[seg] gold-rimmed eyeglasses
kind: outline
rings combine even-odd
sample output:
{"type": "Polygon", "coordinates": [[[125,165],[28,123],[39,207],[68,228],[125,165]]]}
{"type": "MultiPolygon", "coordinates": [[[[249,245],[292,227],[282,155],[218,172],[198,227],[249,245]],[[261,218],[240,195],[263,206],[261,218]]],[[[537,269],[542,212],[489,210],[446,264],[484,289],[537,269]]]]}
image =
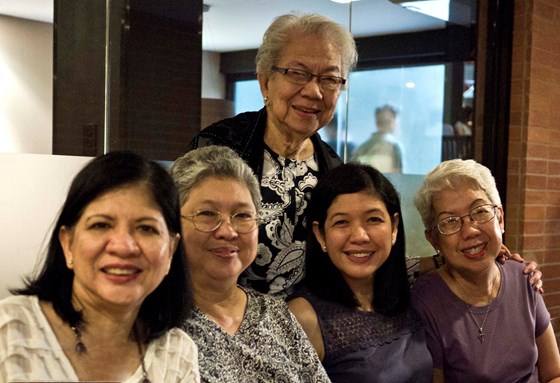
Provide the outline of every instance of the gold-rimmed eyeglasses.
{"type": "MultiPolygon", "coordinates": [[[[209,210],[201,210],[189,215],[181,215],[182,218],[191,220],[194,224],[195,228],[203,232],[211,232],[217,229],[223,221],[223,216],[219,211],[209,210]]],[[[240,233],[248,233],[253,231],[258,228],[259,220],[254,212],[238,212],[229,216],[230,222],[234,230],[240,233]]]]}
{"type": "Polygon", "coordinates": [[[340,77],[328,75],[316,74],[300,69],[276,67],[278,66],[272,66],[272,70],[284,75],[287,81],[296,85],[303,86],[309,83],[313,78],[317,78],[317,81],[321,90],[326,91],[337,91],[346,83],[346,79],[340,77]]]}
{"type": "Polygon", "coordinates": [[[432,228],[436,228],[442,235],[450,235],[460,231],[463,225],[464,218],[468,217],[471,223],[482,224],[488,222],[496,216],[496,211],[497,205],[489,204],[484,204],[474,208],[466,215],[460,217],[458,216],[450,216],[438,221],[436,225],[432,228]]]}

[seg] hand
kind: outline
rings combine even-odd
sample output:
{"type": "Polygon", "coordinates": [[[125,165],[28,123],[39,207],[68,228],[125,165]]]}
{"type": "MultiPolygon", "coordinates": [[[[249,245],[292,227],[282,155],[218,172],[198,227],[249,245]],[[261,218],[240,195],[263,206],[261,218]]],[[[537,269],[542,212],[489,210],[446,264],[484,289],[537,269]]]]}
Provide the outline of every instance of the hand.
{"type": "Polygon", "coordinates": [[[531,285],[542,294],[544,292],[542,278],[542,272],[536,268],[538,267],[537,262],[531,261],[526,261],[517,253],[511,253],[509,249],[508,249],[503,243],[497,258],[498,261],[503,264],[507,260],[513,260],[524,264],[525,262],[526,266],[523,273],[527,275],[532,273],[530,281],[531,285]]]}

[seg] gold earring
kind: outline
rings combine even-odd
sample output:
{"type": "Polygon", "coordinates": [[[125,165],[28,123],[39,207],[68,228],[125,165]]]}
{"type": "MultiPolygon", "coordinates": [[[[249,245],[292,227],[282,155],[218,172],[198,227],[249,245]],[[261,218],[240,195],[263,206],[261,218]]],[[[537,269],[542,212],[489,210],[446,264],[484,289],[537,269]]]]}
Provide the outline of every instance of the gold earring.
{"type": "Polygon", "coordinates": [[[264,99],[264,104],[267,105],[268,105],[269,98],[267,97],[269,96],[265,96],[264,99]]]}
{"type": "Polygon", "coordinates": [[[327,250],[326,245],[323,245],[322,248],[325,253],[327,250]]]}

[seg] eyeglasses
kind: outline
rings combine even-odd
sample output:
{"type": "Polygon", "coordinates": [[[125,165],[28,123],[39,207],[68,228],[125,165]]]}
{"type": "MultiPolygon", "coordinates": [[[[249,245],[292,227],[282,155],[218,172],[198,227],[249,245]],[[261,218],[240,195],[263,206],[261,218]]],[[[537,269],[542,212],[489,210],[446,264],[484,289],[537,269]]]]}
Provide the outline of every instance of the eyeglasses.
{"type": "Polygon", "coordinates": [[[470,222],[478,224],[486,223],[495,217],[497,205],[485,204],[474,208],[466,215],[460,217],[458,216],[450,216],[439,221],[434,227],[443,235],[450,235],[460,231],[463,225],[463,219],[469,216],[470,222]]]}
{"type": "MultiPolygon", "coordinates": [[[[203,232],[211,232],[217,229],[223,221],[223,216],[219,211],[207,210],[200,210],[191,215],[182,215],[182,218],[192,220],[195,228],[203,232]]],[[[254,231],[258,226],[260,220],[256,217],[256,213],[250,212],[239,212],[230,216],[230,222],[235,231],[239,233],[248,233],[254,231]]]]}
{"type": "Polygon", "coordinates": [[[303,70],[291,68],[283,68],[275,66],[272,66],[272,70],[283,74],[290,83],[301,86],[308,84],[315,76],[321,90],[326,91],[335,91],[340,89],[346,82],[344,78],[335,76],[316,74],[303,70]]]}

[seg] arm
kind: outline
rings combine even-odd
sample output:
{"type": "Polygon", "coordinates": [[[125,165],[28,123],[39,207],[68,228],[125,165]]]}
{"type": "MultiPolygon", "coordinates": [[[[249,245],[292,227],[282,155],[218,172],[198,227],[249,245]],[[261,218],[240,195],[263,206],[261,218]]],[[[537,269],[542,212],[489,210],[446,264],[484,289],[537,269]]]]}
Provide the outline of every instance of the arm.
{"type": "Polygon", "coordinates": [[[537,363],[539,374],[539,381],[544,382],[560,382],[560,355],[552,324],[549,325],[545,332],[536,339],[536,343],[538,351],[538,358],[537,363]]]}
{"type": "Polygon", "coordinates": [[[321,331],[317,316],[311,304],[305,298],[298,297],[287,303],[290,310],[294,315],[302,327],[308,338],[315,349],[321,361],[324,359],[324,345],[321,331]]]}
{"type": "Polygon", "coordinates": [[[433,380],[431,381],[434,383],[444,383],[445,381],[444,374],[442,369],[438,369],[434,368],[433,370],[432,377],[433,380]]]}

